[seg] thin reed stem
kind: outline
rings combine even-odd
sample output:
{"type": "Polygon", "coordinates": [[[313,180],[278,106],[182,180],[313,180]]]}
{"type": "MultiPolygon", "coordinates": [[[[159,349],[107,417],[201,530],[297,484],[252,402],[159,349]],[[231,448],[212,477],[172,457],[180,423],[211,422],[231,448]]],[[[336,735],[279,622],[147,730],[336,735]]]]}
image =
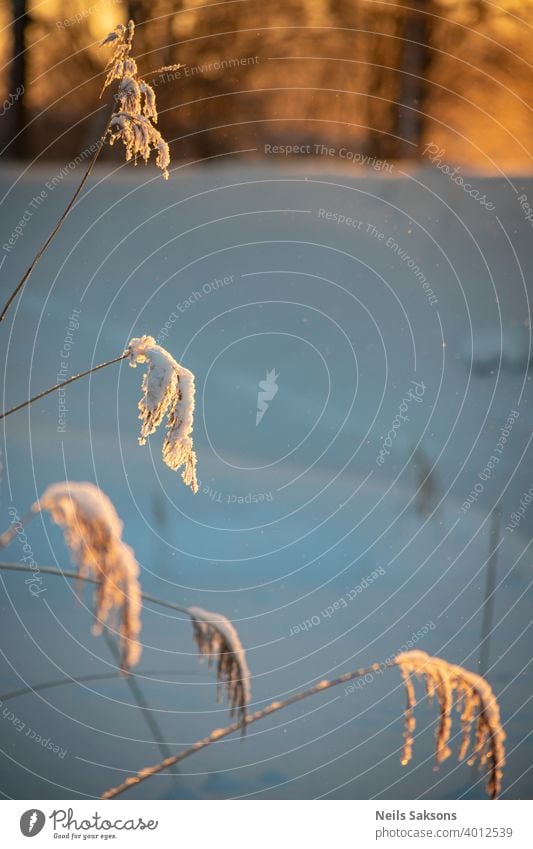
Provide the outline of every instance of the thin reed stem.
{"type": "Polygon", "coordinates": [[[246,716],[241,720],[235,722],[223,728],[214,730],[206,737],[197,741],[191,746],[180,753],[164,760],[157,764],[143,768],[134,776],[127,778],[120,784],[102,793],[102,799],[110,799],[115,798],[138,784],[180,762],[191,755],[251,724],[259,721],[289,706],[326,690],[332,688],[374,672],[395,667],[394,662],[385,662],[380,664],[376,663],[368,667],[346,673],[335,679],[322,681],[307,690],[299,692],[282,701],[275,701],[264,708],[246,716]]]}
{"type": "MultiPolygon", "coordinates": [[[[169,757],[171,750],[164,738],[163,732],[160,726],[157,718],[144,695],[141,686],[129,672],[125,677],[125,681],[131,692],[138,706],[155,743],[159,750],[163,759],[169,757]]],[[[120,655],[105,629],[103,635],[109,649],[118,666],[121,660],[120,655]]],[[[173,774],[177,774],[177,770],[173,769],[173,774]]]]}
{"type": "Polygon", "coordinates": [[[112,116],[111,115],[104,132],[99,139],[96,148],[80,183],[52,231],[37,252],[30,265],[9,297],[4,306],[0,314],[0,323],[4,320],[11,305],[26,283],[37,264],[59,231],[74,205],[91,173],[105,142],[106,137],[112,116]]]}
{"type": "Polygon", "coordinates": [[[485,677],[489,669],[490,640],[493,624],[494,598],[496,586],[499,550],[498,546],[500,535],[501,508],[498,504],[492,512],[489,540],[489,556],[487,561],[486,572],[485,594],[482,611],[481,638],[479,652],[479,674],[485,677]]]}
{"type": "MultiPolygon", "coordinates": [[[[89,576],[81,576],[74,572],[46,566],[39,566],[39,572],[76,581],[81,581],[97,585],[99,584],[99,580],[89,576]]],[[[194,618],[188,609],[177,605],[171,602],[165,601],[146,593],[141,593],[141,596],[144,601],[185,614],[191,619],[194,618]]],[[[0,563],[0,571],[28,572],[28,567],[21,564],[4,563],[0,563]]]]}
{"type": "MultiPolygon", "coordinates": [[[[21,688],[3,693],[0,693],[0,703],[30,694],[75,684],[81,684],[96,681],[119,680],[124,681],[125,679],[121,670],[117,667],[117,671],[106,673],[93,673],[76,676],[64,676],[60,678],[21,688]]],[[[136,672],[130,672],[129,679],[136,677],[141,681],[155,679],[162,675],[171,676],[177,676],[183,674],[183,670],[168,669],[148,670],[143,669],[136,672]]]]}
{"type": "Polygon", "coordinates": [[[124,353],[113,359],[100,364],[74,376],[53,386],[0,414],[0,420],[5,418],[11,414],[20,410],[31,404],[35,401],[49,394],[94,372],[125,359],[129,354],[124,353]]]}

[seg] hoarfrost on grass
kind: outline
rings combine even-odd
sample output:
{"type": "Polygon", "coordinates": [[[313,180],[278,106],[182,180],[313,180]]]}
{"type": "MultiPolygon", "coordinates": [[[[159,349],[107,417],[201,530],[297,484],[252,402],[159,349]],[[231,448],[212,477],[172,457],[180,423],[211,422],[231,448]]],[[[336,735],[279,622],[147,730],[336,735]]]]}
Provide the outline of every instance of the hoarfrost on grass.
{"type": "MultiPolygon", "coordinates": [[[[106,134],[111,147],[117,139],[124,143],[126,160],[136,163],[138,156],[147,164],[152,153],[156,153],[156,166],[161,169],[164,179],[168,179],[168,167],[170,163],[170,151],[168,145],[155,125],[158,120],[155,91],[147,81],[139,77],[137,62],[130,56],[135,28],[134,22],[130,20],[127,25],[120,24],[101,42],[101,46],[108,44],[113,44],[113,52],[107,64],[107,73],[102,92],[116,80],[119,81],[116,99],[118,106],[111,118],[106,134]]],[[[176,70],[180,66],[168,66],[176,70]]]]}

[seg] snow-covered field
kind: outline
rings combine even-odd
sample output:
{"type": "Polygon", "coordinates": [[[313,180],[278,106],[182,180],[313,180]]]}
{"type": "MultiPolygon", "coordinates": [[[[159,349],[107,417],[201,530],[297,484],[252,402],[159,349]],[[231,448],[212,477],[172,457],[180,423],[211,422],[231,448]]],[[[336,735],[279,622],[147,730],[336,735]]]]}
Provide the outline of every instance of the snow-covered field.
{"type": "MultiPolygon", "coordinates": [[[[12,507],[21,514],[52,481],[93,480],[110,496],[140,561],[143,590],[168,600],[221,612],[233,621],[248,652],[254,707],[360,665],[394,656],[410,639],[417,647],[478,671],[489,550],[497,544],[488,678],[498,696],[508,739],[504,792],[510,798],[533,796],[531,617],[533,567],[529,545],[533,507],[520,500],[533,484],[530,362],[531,224],[525,219],[516,194],[533,195],[533,180],[470,178],[496,207],[489,211],[442,174],[429,170],[380,174],[242,165],[177,169],[166,184],[150,169],[99,170],[0,332],[4,408],[101,361],[118,356],[132,336],[151,334],[196,376],[195,442],[200,490],[196,497],[161,460],[161,432],[137,445],[141,371],[116,364],[4,420],[0,517],[7,528],[12,507]],[[490,514],[500,504],[499,530],[490,514]]],[[[72,583],[43,574],[40,594],[32,596],[22,574],[0,572],[0,694],[70,675],[96,677],[5,700],[0,707],[0,790],[9,797],[93,797],[162,754],[127,682],[111,675],[114,661],[104,638],[90,636],[89,591],[78,604],[72,583]]],[[[184,763],[178,774],[160,774],[134,792],[140,797],[251,798],[431,798],[484,797],[482,776],[452,758],[433,772],[432,750],[436,707],[420,704],[413,762],[400,766],[404,697],[400,676],[392,671],[357,688],[331,690],[250,728],[245,740],[229,738],[184,763]]],[[[165,610],[146,606],[143,613],[141,688],[171,752],[227,721],[226,706],[216,704],[213,674],[197,662],[189,623],[165,610]]],[[[54,165],[20,176],[0,171],[2,244],[30,210],[10,250],[1,250],[3,292],[16,282],[75,187],[75,174],[49,191],[54,165]]],[[[28,544],[38,564],[70,566],[60,531],[40,516],[27,529],[28,544]]],[[[16,540],[2,557],[17,564],[25,554],[16,540]]]]}

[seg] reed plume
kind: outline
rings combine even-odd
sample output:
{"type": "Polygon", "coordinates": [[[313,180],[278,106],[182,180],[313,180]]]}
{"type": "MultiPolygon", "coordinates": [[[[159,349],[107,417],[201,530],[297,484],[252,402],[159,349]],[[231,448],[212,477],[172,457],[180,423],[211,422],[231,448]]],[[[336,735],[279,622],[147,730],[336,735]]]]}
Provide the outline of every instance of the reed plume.
{"type": "Polygon", "coordinates": [[[422,651],[415,650],[398,655],[394,662],[399,666],[405,685],[407,700],[402,764],[407,764],[412,758],[413,735],[416,727],[414,712],[416,697],[411,675],[425,680],[427,696],[431,699],[436,695],[440,711],[440,721],[436,732],[435,755],[436,763],[440,764],[452,754],[449,744],[452,725],[452,709],[455,698],[462,725],[462,739],[458,756],[461,761],[472,748],[468,764],[478,763],[480,769],[488,765],[487,790],[492,799],[497,798],[501,790],[502,770],[505,763],[505,733],[501,725],[499,707],[490,685],[484,678],[459,666],[429,655],[422,651]],[[471,738],[474,722],[476,731],[474,743],[471,749],[471,738]]]}
{"type": "Polygon", "coordinates": [[[217,700],[221,701],[222,689],[225,689],[230,707],[230,717],[237,713],[243,723],[251,696],[250,677],[245,654],[237,632],[232,623],[224,616],[195,607],[190,607],[188,612],[192,620],[194,638],[201,656],[207,657],[209,666],[216,660],[217,670],[217,700]]]}
{"type": "MultiPolygon", "coordinates": [[[[161,170],[164,179],[168,179],[168,166],[170,162],[170,152],[168,144],[155,126],[158,120],[155,91],[147,81],[139,77],[138,67],[131,53],[135,27],[134,23],[131,19],[127,25],[120,24],[101,42],[101,46],[109,44],[113,45],[113,52],[107,64],[107,73],[102,92],[116,80],[120,81],[116,95],[117,108],[111,118],[105,134],[112,146],[117,139],[124,143],[126,161],[133,160],[136,165],[138,156],[147,164],[152,153],[156,152],[156,164],[161,170]]],[[[176,70],[181,66],[173,65],[157,70],[176,70]]]]}
{"type": "Polygon", "coordinates": [[[145,335],[130,340],[126,353],[132,367],[146,363],[148,367],[142,383],[142,396],[138,406],[140,419],[142,423],[139,444],[144,445],[148,436],[154,433],[168,412],[167,433],[164,443],[162,455],[166,464],[175,471],[184,466],[182,476],[183,482],[197,494],[198,488],[196,472],[196,457],[191,437],[195,404],[195,390],[194,375],[187,369],[178,364],[167,350],[156,344],[153,337],[145,335]]]}
{"type": "MultiPolygon", "coordinates": [[[[122,539],[123,526],[110,499],[93,483],[66,481],[52,484],[32,506],[25,522],[42,510],[47,511],[54,522],[62,528],[65,541],[77,570],[77,577],[82,580],[92,577],[96,584],[93,633],[100,634],[104,625],[114,612],[119,616],[119,631],[122,657],[121,666],[125,672],[137,663],[141,654],[141,646],[138,639],[141,628],[141,597],[139,579],[139,567],[132,550],[122,539]]],[[[0,548],[5,547],[17,533],[17,524],[0,537],[0,548]]]]}
{"type": "Polygon", "coordinates": [[[131,367],[146,363],[148,368],[142,382],[142,396],[138,406],[140,418],[142,422],[139,444],[144,445],[148,436],[155,432],[168,412],[167,432],[162,451],[163,460],[173,471],[185,466],[181,476],[184,482],[196,494],[198,490],[196,470],[197,459],[192,440],[193,419],[195,404],[195,381],[193,373],[177,363],[167,350],[156,344],[153,337],[144,334],[141,338],[132,338],[126,349],[120,356],[91,368],[43,391],[0,414],[0,420],[22,409],[50,393],[106,367],[127,358],[131,367]]]}

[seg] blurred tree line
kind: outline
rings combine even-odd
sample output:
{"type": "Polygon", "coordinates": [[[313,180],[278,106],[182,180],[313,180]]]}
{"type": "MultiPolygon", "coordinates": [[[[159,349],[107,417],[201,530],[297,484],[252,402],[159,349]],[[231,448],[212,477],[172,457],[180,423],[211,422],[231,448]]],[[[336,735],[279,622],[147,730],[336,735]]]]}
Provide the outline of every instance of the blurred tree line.
{"type": "MultiPolygon", "coordinates": [[[[238,151],[262,158],[267,144],[345,147],[365,155],[388,159],[418,159],[429,142],[445,148],[447,158],[488,168],[513,167],[529,170],[528,138],[532,121],[533,94],[529,53],[533,21],[533,0],[500,0],[497,5],[485,0],[268,0],[203,0],[3,0],[0,13],[4,58],[1,82],[5,100],[1,136],[5,156],[71,158],[89,145],[105,126],[111,103],[98,100],[108,51],[98,43],[115,24],[131,17],[137,23],[135,52],[141,71],[174,63],[184,64],[178,73],[155,76],[161,127],[171,143],[173,159],[206,159],[238,151]]],[[[113,150],[105,152],[108,158],[119,156],[113,150]]]]}

